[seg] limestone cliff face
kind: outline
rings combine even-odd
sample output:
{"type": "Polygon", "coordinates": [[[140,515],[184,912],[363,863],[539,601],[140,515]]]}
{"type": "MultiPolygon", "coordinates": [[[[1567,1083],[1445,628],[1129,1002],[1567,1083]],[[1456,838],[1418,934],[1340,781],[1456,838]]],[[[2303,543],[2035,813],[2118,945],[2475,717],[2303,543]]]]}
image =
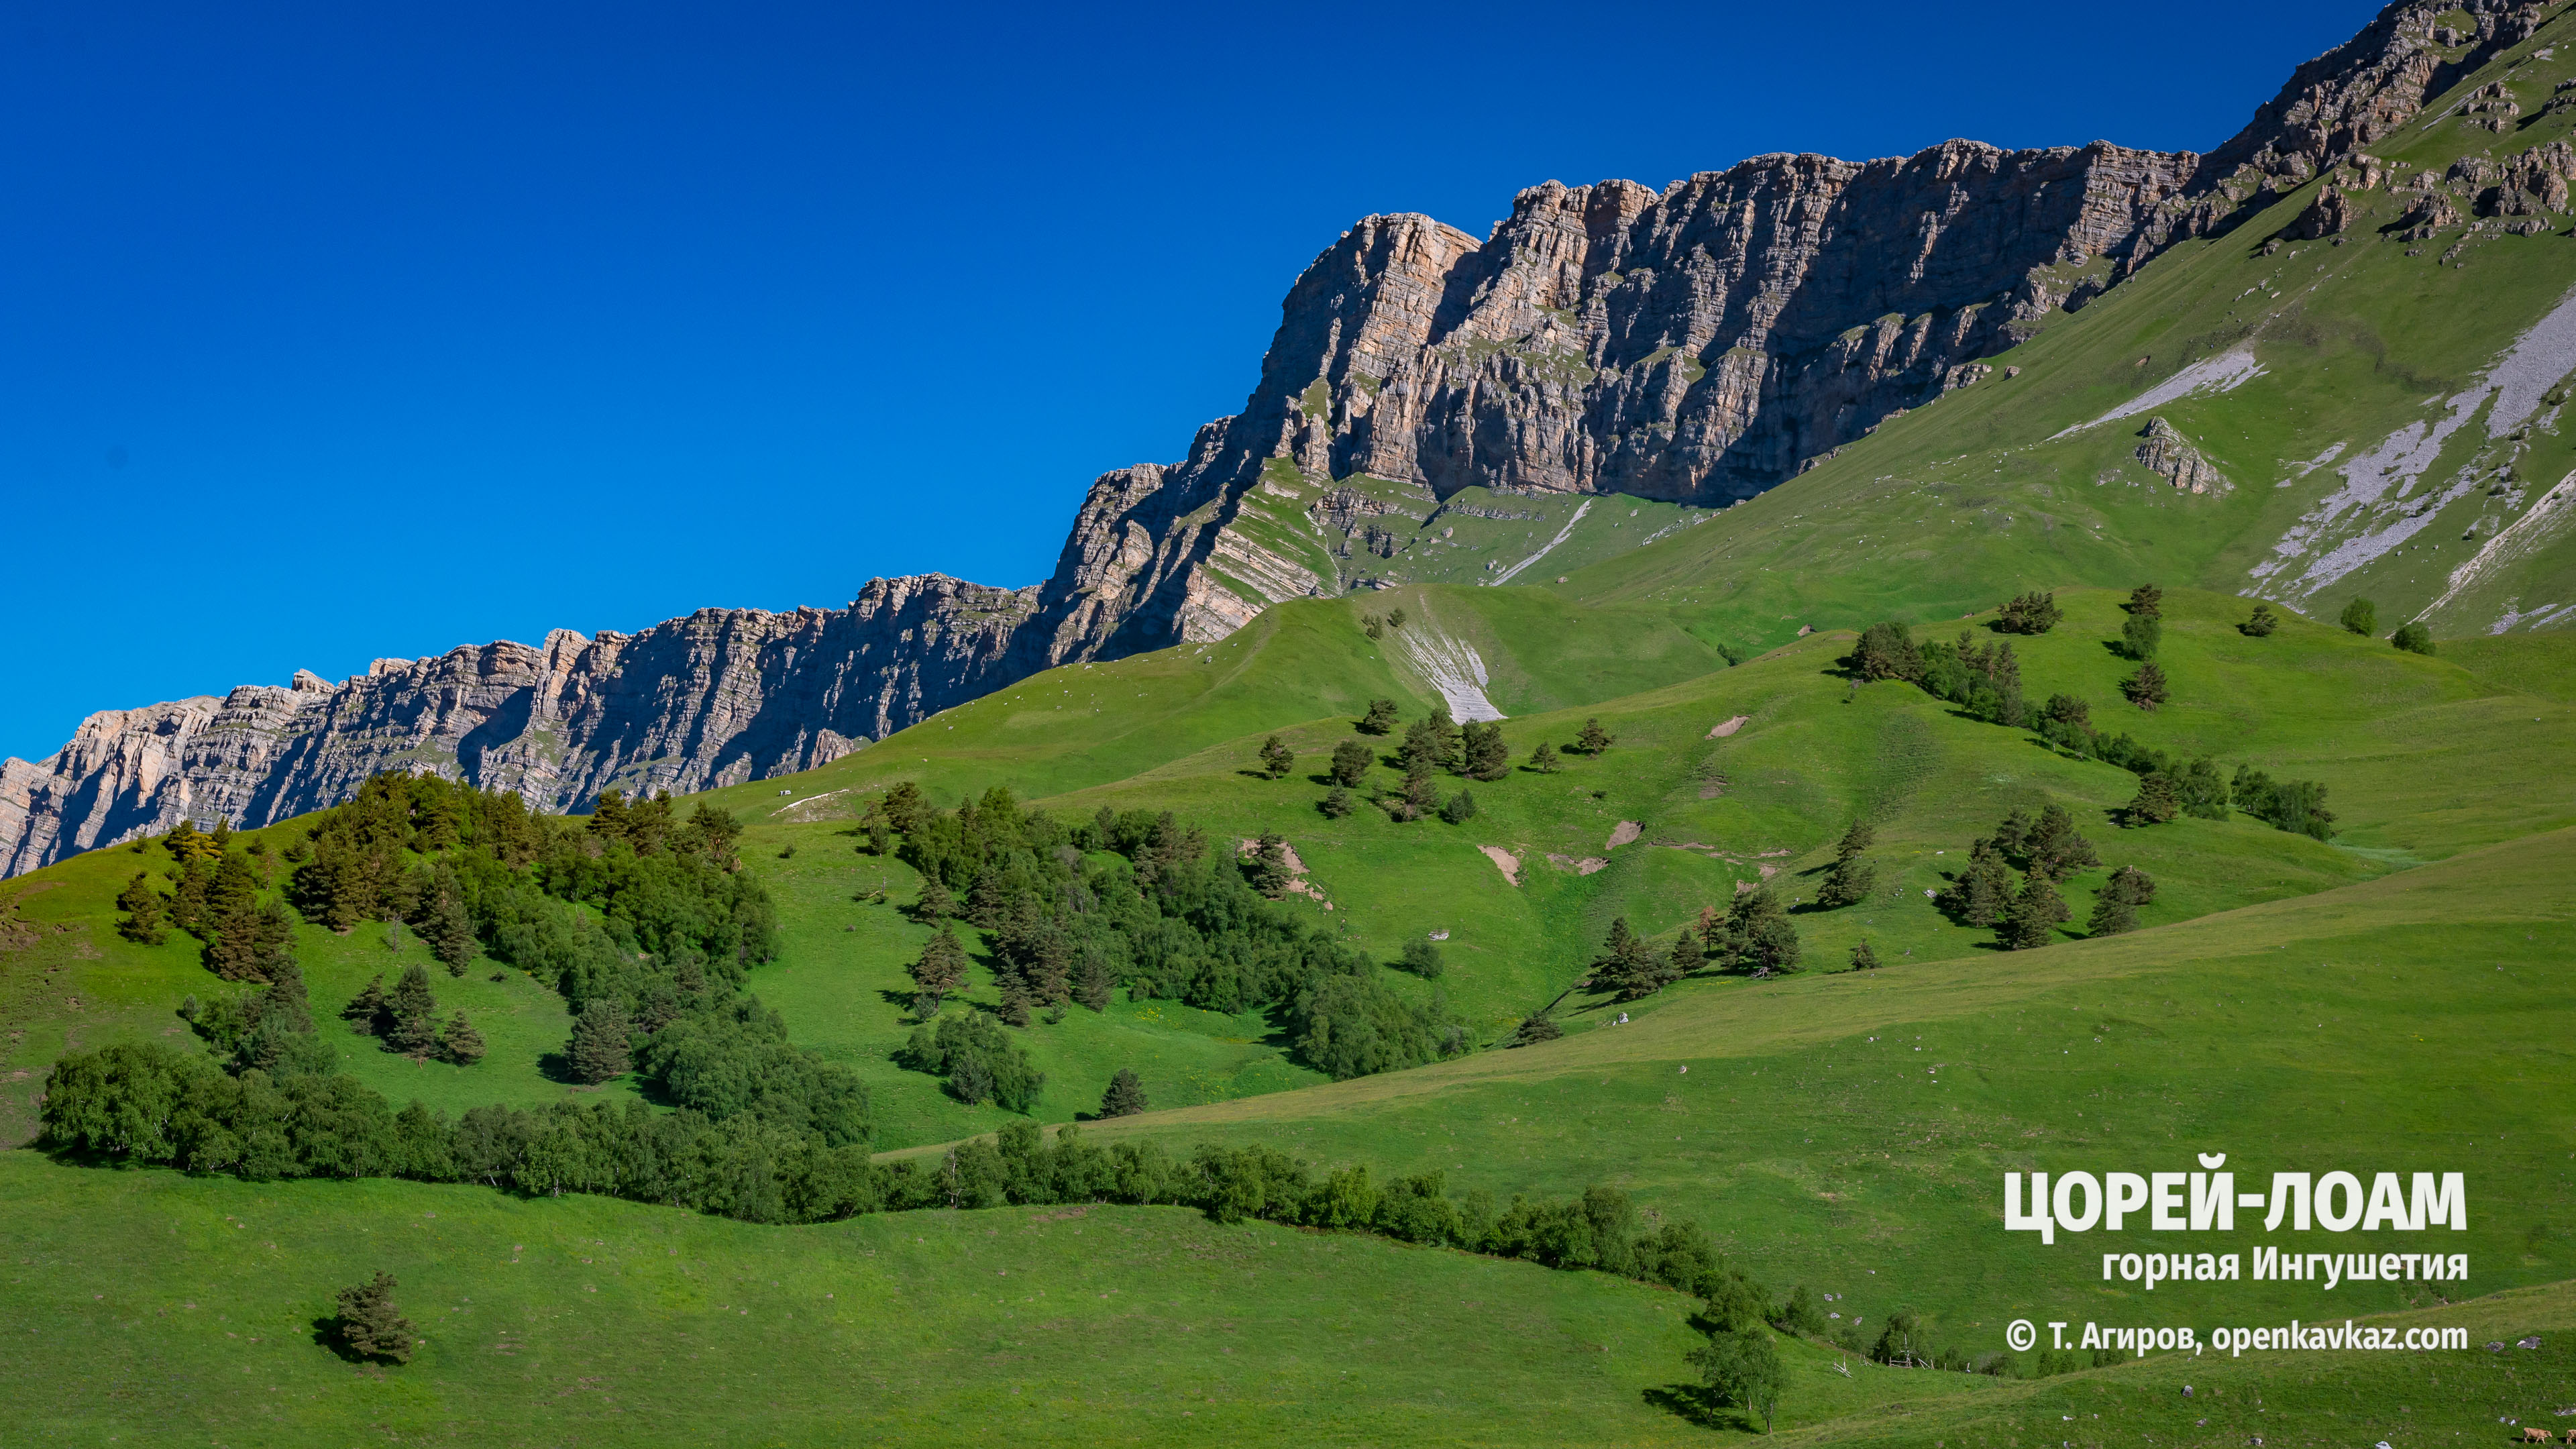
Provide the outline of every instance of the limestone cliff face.
{"type": "Polygon", "coordinates": [[[368,673],[334,685],[300,671],[291,687],[243,686],[226,695],[90,716],[63,751],[42,762],[0,762],[0,873],[17,874],[63,856],[191,821],[259,825],[346,799],[373,773],[427,771],[516,792],[545,810],[580,809],[605,788],[686,791],[814,766],[1001,683],[1013,637],[1030,618],[1036,590],[1005,591],[935,576],[872,581],[846,610],[705,610],[634,634],[553,632],[539,648],[504,641],[417,660],[378,660],[368,673]]]}
{"type": "Polygon", "coordinates": [[[1907,157],[1854,163],[1816,155],[1766,155],[1654,189],[1624,180],[1530,188],[1485,239],[1415,214],[1365,218],[1325,249],[1295,282],[1245,408],[1200,430],[1184,460],[1105,473],[1090,488],[1050,579],[1013,592],[933,576],[873,581],[845,610],[705,611],[637,633],[465,648],[332,685],[316,679],[95,716],[50,760],[0,763],[0,874],[191,819],[259,824],[340,800],[379,770],[428,770],[518,792],[543,809],[581,808],[603,788],[687,790],[807,767],[1054,664],[1223,637],[1274,602],[1352,588],[1390,513],[1419,519],[1459,489],[1624,494],[1709,505],[1754,495],[1893,415],[1968,384],[2052,309],[2076,309],[2179,239],[2210,234],[2419,115],[2430,98],[2539,26],[2540,0],[2400,0],[2351,41],[2302,67],[2244,131],[2205,157],[2095,145],[2013,151],[1958,140],[1907,157]]]}

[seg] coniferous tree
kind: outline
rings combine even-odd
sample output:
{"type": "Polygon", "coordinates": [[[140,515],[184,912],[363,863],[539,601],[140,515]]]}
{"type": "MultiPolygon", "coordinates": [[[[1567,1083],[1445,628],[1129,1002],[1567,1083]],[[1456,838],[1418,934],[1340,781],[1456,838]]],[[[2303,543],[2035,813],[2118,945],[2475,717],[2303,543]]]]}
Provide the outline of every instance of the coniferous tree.
{"type": "Polygon", "coordinates": [[[2132,616],[2160,617],[2163,592],[2159,585],[2148,583],[2137,586],[2133,591],[2126,607],[2132,616]]]}
{"type": "Polygon", "coordinates": [[[1748,969],[1759,973],[1795,971],[1803,949],[1794,927],[1776,896],[1766,887],[1737,895],[1723,921],[1710,924],[1709,952],[1724,969],[1748,969]]]}
{"type": "Polygon", "coordinates": [[[1852,969],[1857,970],[1875,969],[1881,964],[1869,941],[1865,938],[1852,950],[1850,962],[1852,969]]]}
{"type": "Polygon", "coordinates": [[[2034,824],[2026,811],[2016,809],[2009,813],[1992,838],[1995,845],[2009,857],[2023,855],[2027,848],[2034,824]]]}
{"type": "Polygon", "coordinates": [[[128,940],[147,945],[159,945],[166,939],[167,906],[165,899],[153,886],[151,878],[146,872],[136,872],[117,899],[117,907],[127,915],[118,925],[119,934],[128,940]]]}
{"type": "Polygon", "coordinates": [[[1382,736],[1390,733],[1399,720],[1397,704],[1390,699],[1372,699],[1369,703],[1363,717],[1355,726],[1362,733],[1382,736]]]}
{"type": "Polygon", "coordinates": [[[1254,853],[1246,865],[1246,876],[1255,889],[1269,899],[1277,900],[1284,896],[1294,878],[1287,856],[1284,838],[1275,834],[1265,834],[1259,838],[1254,853]]]}
{"type": "Polygon", "coordinates": [[[1277,780],[1286,778],[1293,768],[1295,761],[1294,752],[1275,733],[1266,739],[1259,752],[1263,773],[1267,779],[1277,780]]]}
{"type": "Polygon", "coordinates": [[[465,1013],[460,1010],[455,1013],[440,1034],[437,1043],[437,1054],[444,1060],[460,1066],[471,1066],[484,1057],[487,1049],[484,1039],[471,1025],[465,1013]]]}
{"type": "Polygon", "coordinates": [[[2151,772],[2141,778],[2137,796],[2123,809],[2123,823],[2132,826],[2154,825],[2169,822],[2182,812],[2182,798],[2173,780],[2162,772],[2151,772]]]}
{"type": "Polygon", "coordinates": [[[1417,773],[1408,773],[1405,782],[1404,792],[1397,803],[1396,818],[1408,821],[1415,820],[1438,811],[1442,803],[1434,777],[1425,770],[1417,773]]]}
{"type": "Polygon", "coordinates": [[[1088,1009],[1097,1012],[1102,1012],[1111,1001],[1115,980],[1108,961],[1096,945],[1088,946],[1080,953],[1075,970],[1073,993],[1075,1000],[1088,1009]]]}
{"type": "Polygon", "coordinates": [[[1655,990],[1656,957],[1650,948],[1621,915],[1613,920],[1602,954],[1593,962],[1592,977],[1595,987],[1616,992],[1621,1000],[1631,1000],[1650,994],[1655,990]]]}
{"type": "Polygon", "coordinates": [[[1790,1297],[1773,1318],[1774,1325],[1785,1332],[1803,1336],[1822,1337],[1829,1331],[1829,1323],[1807,1287],[1800,1285],[1794,1289],[1790,1297]]]}
{"type": "Polygon", "coordinates": [[[407,967],[386,999],[382,1037],[390,1049],[404,1055],[424,1056],[435,1048],[438,1028],[437,1007],[425,967],[415,964],[407,967]]]}
{"type": "Polygon", "coordinates": [[[2026,875],[2022,888],[2014,898],[2010,912],[2000,929],[2000,943],[2013,950],[2031,949],[2051,944],[2058,924],[2071,918],[2071,912],[2047,875],[2035,870],[2026,875]]]}
{"type": "Polygon", "coordinates": [[[630,1021],[623,1002],[612,994],[593,998],[577,1019],[567,1054],[576,1077],[585,1082],[595,1084],[605,1082],[633,1070],[630,1021]]]}
{"type": "Polygon", "coordinates": [[[1442,805],[1440,811],[1441,819],[1450,824],[1461,824],[1475,816],[1477,807],[1471,792],[1462,788],[1442,805]]]}
{"type": "Polygon", "coordinates": [[[369,1282],[340,1290],[337,1296],[338,1320],[335,1326],[342,1342],[356,1357],[382,1359],[398,1364],[409,1362],[415,1349],[415,1328],[400,1312],[393,1295],[398,1283],[391,1275],[378,1270],[369,1282]]]}
{"type": "Polygon", "coordinates": [[[1355,807],[1355,801],[1348,789],[1337,785],[1318,803],[1318,810],[1328,818],[1339,819],[1348,816],[1355,807]]]}
{"type": "Polygon", "coordinates": [[[1875,886],[1875,866],[1863,856],[1874,841],[1874,830],[1864,821],[1856,819],[1836,845],[1836,862],[1829,871],[1820,889],[1820,904],[1829,910],[1844,907],[1864,901],[1875,886]]]}
{"type": "Polygon", "coordinates": [[[1578,735],[1576,743],[1583,752],[1596,759],[1616,742],[1615,736],[1601,726],[1598,718],[1589,718],[1578,735]]]}
{"type": "Polygon", "coordinates": [[[379,973],[373,977],[361,993],[342,1009],[340,1014],[358,1034],[375,1036],[384,1028],[388,1002],[383,985],[383,975],[379,973]]]}
{"type": "Polygon", "coordinates": [[[916,987],[914,1006],[916,1016],[925,1022],[935,1018],[944,999],[964,987],[968,972],[968,957],[951,924],[943,921],[921,955],[908,969],[916,987]]]}
{"type": "Polygon", "coordinates": [[[2131,659],[2142,662],[2152,659],[2160,648],[2163,634],[2160,616],[2152,613],[2132,613],[2122,625],[2122,647],[2131,659]]]}
{"type": "Polygon", "coordinates": [[[2029,831],[2022,852],[2030,870],[2045,875],[2053,882],[2063,881],[2078,870],[2101,864],[2091,843],[2077,832],[2072,815],[2062,807],[2052,804],[2044,808],[2038,822],[2029,831]]]}
{"type": "Polygon", "coordinates": [[[1507,1048],[1526,1046],[1559,1039],[1563,1034],[1562,1028],[1543,1012],[1524,1019],[1503,1044],[1507,1048]]]}
{"type": "Polygon", "coordinates": [[[2152,901],[2155,889],[2153,879],[2141,870],[2124,866],[2114,873],[2098,894],[2087,927],[2088,936],[2103,936],[2122,933],[2135,929],[2137,908],[2152,901]]]}
{"type": "Polygon", "coordinates": [[[1132,1069],[1121,1068],[1114,1075],[1102,1098],[1099,1114],[1104,1119],[1137,1114],[1149,1110],[1146,1092],[1140,1078],[1132,1069]]]}
{"type": "Polygon", "coordinates": [[[1426,718],[1410,726],[1398,751],[1399,765],[1407,775],[1428,774],[1440,768],[1444,757],[1443,743],[1440,730],[1432,719],[1426,718]]]}
{"type": "Polygon", "coordinates": [[[1678,934],[1669,954],[1658,985],[1667,985],[1683,979],[1700,968],[1705,963],[1705,953],[1699,940],[1690,929],[1686,928],[1678,934]]]}
{"type": "Polygon", "coordinates": [[[1490,782],[1504,779],[1510,772],[1509,752],[1500,722],[1472,722],[1463,726],[1465,774],[1478,781],[1490,782]]]}
{"type": "Polygon", "coordinates": [[[1863,681],[1922,679],[1925,671],[1923,658],[1906,625],[1895,622],[1884,622],[1867,627],[1849,660],[1849,667],[1863,681]]]}
{"type": "Polygon", "coordinates": [[[1406,611],[1400,607],[1390,610],[1386,617],[1386,622],[1389,627],[1400,630],[1404,627],[1407,617],[1406,611]]]}
{"type": "Polygon", "coordinates": [[[1532,772],[1544,774],[1558,772],[1561,766],[1556,747],[1547,742],[1543,741],[1535,745],[1526,765],[1532,772]]]}
{"type": "Polygon", "coordinates": [[[2249,618],[2238,626],[2240,633],[2248,637],[2267,637],[2277,629],[2280,620],[2267,603],[2257,602],[2253,607],[2249,618]]]}
{"type": "Polygon", "coordinates": [[[1034,1002],[1027,983],[1018,972],[1000,973],[998,1017],[1007,1025],[1024,1028],[1031,1025],[1034,1002]]]}
{"type": "Polygon", "coordinates": [[[923,920],[943,920],[955,917],[958,913],[958,905],[952,893],[935,870],[924,874],[920,895],[915,907],[916,917],[923,920]]]}
{"type": "Polygon", "coordinates": [[[1337,746],[1331,758],[1330,769],[1331,778],[1338,786],[1353,787],[1361,785],[1374,761],[1374,752],[1365,744],[1357,740],[1344,740],[1337,746]]]}
{"type": "Polygon", "coordinates": [[[2011,903],[2011,884],[2003,850],[1994,837],[1977,839],[1972,845],[1968,868],[1945,890],[1941,905],[1969,925],[1982,928],[1994,925],[2011,903]]]}
{"type": "Polygon", "coordinates": [[[453,867],[442,860],[433,868],[430,887],[424,894],[422,905],[424,915],[418,924],[420,935],[452,975],[462,976],[473,955],[475,944],[473,927],[465,909],[461,882],[453,867]]]}
{"type": "Polygon", "coordinates": [[[2151,712],[2169,699],[2169,688],[2165,673],[2152,661],[2141,664],[2136,672],[2122,681],[2123,694],[2141,709],[2151,712]]]}
{"type": "Polygon", "coordinates": [[[2339,623],[2349,632],[2366,637],[2376,633],[2376,613],[2375,604],[2366,598],[2356,597],[2348,603],[2340,616],[2339,623]]]}

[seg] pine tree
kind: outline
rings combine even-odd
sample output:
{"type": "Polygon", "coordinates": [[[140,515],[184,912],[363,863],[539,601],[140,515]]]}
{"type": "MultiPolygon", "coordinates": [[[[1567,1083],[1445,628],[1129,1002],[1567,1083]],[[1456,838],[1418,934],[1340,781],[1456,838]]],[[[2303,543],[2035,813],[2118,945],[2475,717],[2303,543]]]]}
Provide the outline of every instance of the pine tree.
{"type": "Polygon", "coordinates": [[[1295,761],[1295,754],[1275,733],[1266,739],[1260,750],[1259,755],[1264,776],[1272,780],[1284,779],[1292,771],[1295,761]]]}
{"type": "Polygon", "coordinates": [[[1851,968],[1855,970],[1869,970],[1879,968],[1880,962],[1869,941],[1865,937],[1852,951],[1850,961],[1851,968]]]}
{"type": "Polygon", "coordinates": [[[1407,618],[1406,611],[1399,607],[1390,610],[1386,617],[1386,622],[1389,627],[1399,630],[1403,628],[1407,618]]]}
{"type": "Polygon", "coordinates": [[[1363,733],[1382,736],[1391,732],[1399,719],[1397,704],[1390,699],[1371,699],[1363,717],[1354,727],[1363,733]]]}
{"type": "Polygon", "coordinates": [[[400,1313],[393,1296],[397,1282],[391,1275],[378,1270],[369,1282],[340,1290],[337,1296],[338,1320],[336,1325],[341,1342],[356,1357],[385,1359],[397,1364],[408,1363],[415,1349],[415,1327],[400,1313]]]}
{"type": "Polygon", "coordinates": [[[117,899],[117,907],[127,915],[118,925],[119,934],[128,940],[147,945],[160,945],[166,938],[166,901],[154,887],[148,873],[136,872],[117,899]]]}
{"type": "Polygon", "coordinates": [[[1615,736],[1603,728],[1597,718],[1589,718],[1578,735],[1576,743],[1583,752],[1596,759],[1615,743],[1615,736]]]}
{"type": "Polygon", "coordinates": [[[2014,898],[2010,913],[2001,926],[2000,941],[2007,949],[2018,950],[2037,948],[2052,943],[2056,925],[2071,918],[2071,912],[2047,875],[2035,870],[2026,875],[2022,889],[2014,898]]]}
{"type": "Polygon", "coordinates": [[[937,872],[934,870],[924,875],[921,890],[914,912],[917,918],[923,920],[943,920],[955,917],[958,913],[958,903],[937,872]]]}
{"type": "Polygon", "coordinates": [[[1073,998],[1089,1010],[1101,1013],[1110,1002],[1115,983],[1106,958],[1097,946],[1086,946],[1080,954],[1075,970],[1073,998]]]}
{"type": "Polygon", "coordinates": [[[908,969],[916,988],[913,1004],[916,1016],[926,1022],[936,1016],[944,999],[962,988],[967,978],[968,957],[951,924],[944,920],[920,956],[908,969]]]}
{"type": "Polygon", "coordinates": [[[1255,889],[1269,899],[1277,900],[1285,895],[1294,878],[1287,856],[1284,838],[1275,834],[1265,834],[1259,838],[1254,854],[1247,864],[1246,875],[1255,889]]]}
{"type": "Polygon", "coordinates": [[[2348,603],[2340,616],[2339,623],[2349,632],[2366,637],[2376,633],[2376,613],[2375,604],[2366,598],[2356,597],[2348,603]]]}
{"type": "Polygon", "coordinates": [[[2148,583],[2133,588],[2127,607],[2132,616],[2160,617],[2163,592],[2158,584],[2148,583]]]}
{"type": "Polygon", "coordinates": [[[1510,773],[1509,752],[1500,722],[1483,722],[1464,725],[1465,771],[1469,777],[1482,782],[1499,781],[1510,773]]]}
{"type": "Polygon", "coordinates": [[[1007,1025],[1024,1028],[1031,1025],[1034,1002],[1028,985],[1019,972],[1005,971],[998,974],[999,999],[998,1016],[1007,1025]]]}
{"type": "Polygon", "coordinates": [[[383,978],[381,972],[373,977],[359,995],[343,1008],[340,1014],[359,1035],[377,1035],[386,1025],[387,998],[383,986],[383,978]]]}
{"type": "Polygon", "coordinates": [[[1916,680],[1923,677],[1925,667],[1922,656],[1906,625],[1894,621],[1870,625],[1864,632],[1847,664],[1862,681],[1895,680],[1916,680]]]}
{"type": "Polygon", "coordinates": [[[2164,672],[2154,662],[2146,662],[2133,674],[2122,681],[2123,694],[2141,709],[2151,712],[2169,699],[2169,686],[2164,672]]]}
{"type": "Polygon", "coordinates": [[[1427,770],[1419,773],[1409,773],[1406,778],[1404,790],[1395,813],[1398,819],[1410,821],[1438,811],[1442,803],[1434,778],[1427,770]]]}
{"type": "Polygon", "coordinates": [[[390,1050],[412,1056],[425,1055],[435,1048],[438,1026],[437,1007],[425,967],[415,964],[407,967],[386,999],[384,1039],[390,1050]]]}
{"type": "Polygon", "coordinates": [[[2267,637],[2277,629],[2280,620],[2267,603],[2256,602],[2248,619],[2238,626],[2240,634],[2250,637],[2267,637]]]}
{"type": "Polygon", "coordinates": [[[632,1070],[630,1021],[623,1001],[612,994],[592,998],[577,1020],[567,1053],[575,1075],[585,1083],[603,1083],[632,1070]]]}
{"type": "Polygon", "coordinates": [[[2076,831],[2073,816],[2062,807],[2052,804],[2044,809],[2038,822],[2030,831],[2022,853],[2030,869],[2045,875],[2053,882],[2062,881],[2078,870],[2101,864],[2091,843],[2076,831]]]}
{"type": "Polygon", "coordinates": [[[1104,1119],[1137,1114],[1149,1110],[1147,1096],[1141,1080],[1132,1069],[1122,1068],[1115,1073],[1102,1098],[1099,1114],[1104,1119]]]}
{"type": "Polygon", "coordinates": [[[1330,819],[1341,819],[1351,814],[1355,807],[1355,802],[1349,790],[1337,785],[1317,804],[1320,812],[1330,819]]]}
{"type": "Polygon", "coordinates": [[[459,1066],[470,1066],[482,1059],[487,1051],[485,1040],[471,1025],[465,1013],[460,1010],[454,1014],[440,1035],[437,1044],[437,1054],[443,1059],[459,1066]]]}
{"type": "Polygon", "coordinates": [[[2136,908],[2152,902],[2156,884],[2148,874],[2133,867],[2124,866],[2115,872],[2098,894],[2087,928],[2089,936],[2113,935],[2136,929],[2136,908]]]}
{"type": "Polygon", "coordinates": [[[1601,956],[1593,963],[1592,978],[1595,988],[1617,992],[1620,1000],[1634,1000],[1656,991],[1657,960],[1644,939],[1632,930],[1625,916],[1614,918],[1601,956]]]}
{"type": "Polygon", "coordinates": [[[1330,776],[1338,786],[1355,787],[1363,783],[1369,769],[1374,762],[1374,751],[1359,740],[1344,740],[1337,746],[1331,758],[1330,776]]]}
{"type": "Polygon", "coordinates": [[[1444,759],[1444,747],[1440,730],[1431,719],[1427,718],[1410,726],[1398,751],[1399,765],[1408,776],[1431,773],[1441,767],[1444,759]]]}
{"type": "Polygon", "coordinates": [[[1462,788],[1441,806],[1440,815],[1443,820],[1452,825],[1461,824],[1475,816],[1477,807],[1471,792],[1462,788]]]}
{"type": "Polygon", "coordinates": [[[1668,957],[1658,986],[1671,984],[1685,978],[1704,964],[1705,956],[1699,941],[1687,927],[1678,934],[1668,957]]]}
{"type": "Polygon", "coordinates": [[[2026,810],[2015,809],[2008,814],[1992,838],[1994,845],[2008,857],[2021,856],[2026,850],[2032,830],[2032,822],[2026,810]]]}
{"type": "Polygon", "coordinates": [[[1557,747],[1543,740],[1534,747],[1525,767],[1536,773],[1545,774],[1558,772],[1561,767],[1557,747]]]}
{"type": "Polygon", "coordinates": [[[1875,886],[1875,867],[1863,854],[1874,843],[1874,831],[1865,821],[1855,820],[1836,846],[1836,861],[1821,886],[1819,901],[1826,909],[1836,909],[1864,901],[1875,886]]]}
{"type": "Polygon", "coordinates": [[[463,976],[475,950],[474,930],[463,903],[461,883],[453,867],[441,860],[433,870],[431,887],[423,904],[425,916],[417,925],[421,936],[452,975],[463,976]]]}
{"type": "Polygon", "coordinates": [[[2131,659],[2143,662],[2153,658],[2160,648],[2163,632],[2160,616],[2150,613],[2132,613],[2122,626],[2122,647],[2131,659]]]}
{"type": "Polygon", "coordinates": [[[2143,826],[2167,823],[2182,812],[2182,800],[2173,780],[2162,772],[2152,772],[2142,777],[2137,795],[2123,810],[2123,823],[2132,826],[2143,826]]]}

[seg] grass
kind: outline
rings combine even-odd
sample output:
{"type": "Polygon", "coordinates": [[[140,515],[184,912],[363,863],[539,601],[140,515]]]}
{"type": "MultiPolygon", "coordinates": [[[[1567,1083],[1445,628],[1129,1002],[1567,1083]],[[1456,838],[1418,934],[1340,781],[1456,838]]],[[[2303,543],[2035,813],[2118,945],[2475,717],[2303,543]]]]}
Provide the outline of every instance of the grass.
{"type": "MultiPolygon", "coordinates": [[[[0,1154],[0,1262],[9,1277],[14,1342],[0,1364],[11,1439],[342,1445],[355,1437],[486,1445],[891,1442],[1176,1443],[1247,1437],[1329,1444],[1695,1444],[1709,1431],[1664,1405],[1686,1382],[1692,1299],[1619,1279],[1259,1224],[1223,1228],[1185,1210],[1100,1207],[893,1214],[809,1229],[762,1228],[588,1197],[519,1200],[481,1189],[380,1181],[267,1185],[65,1166],[20,1150],[0,1154]],[[336,1289],[381,1269],[399,1279],[398,1301],[427,1343],[399,1370],[352,1365],[315,1341],[336,1289]]],[[[1844,1379],[1828,1350],[1793,1346],[1797,1425],[1895,1399],[1993,1396],[1986,1380],[1933,1383],[1867,1367],[1844,1379]]]]}

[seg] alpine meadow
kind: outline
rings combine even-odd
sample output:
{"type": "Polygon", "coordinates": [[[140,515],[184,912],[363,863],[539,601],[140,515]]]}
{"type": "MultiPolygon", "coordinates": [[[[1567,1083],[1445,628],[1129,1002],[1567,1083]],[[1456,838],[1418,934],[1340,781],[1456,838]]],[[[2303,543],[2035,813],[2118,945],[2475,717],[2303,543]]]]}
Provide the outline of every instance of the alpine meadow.
{"type": "Polygon", "coordinates": [[[2576,1438],[2576,58],[2576,0],[2397,0],[2208,153],[1948,144],[1891,161],[1767,155],[1670,183],[1532,187],[1485,239],[1417,214],[1365,217],[1297,277],[1243,412],[1203,428],[1184,459],[1102,475],[1043,584],[874,579],[844,609],[708,610],[629,633],[558,634],[92,716],[58,755],[0,769],[0,1258],[9,1277],[0,1443],[1253,1444],[2422,1445],[2576,1438]]]}

